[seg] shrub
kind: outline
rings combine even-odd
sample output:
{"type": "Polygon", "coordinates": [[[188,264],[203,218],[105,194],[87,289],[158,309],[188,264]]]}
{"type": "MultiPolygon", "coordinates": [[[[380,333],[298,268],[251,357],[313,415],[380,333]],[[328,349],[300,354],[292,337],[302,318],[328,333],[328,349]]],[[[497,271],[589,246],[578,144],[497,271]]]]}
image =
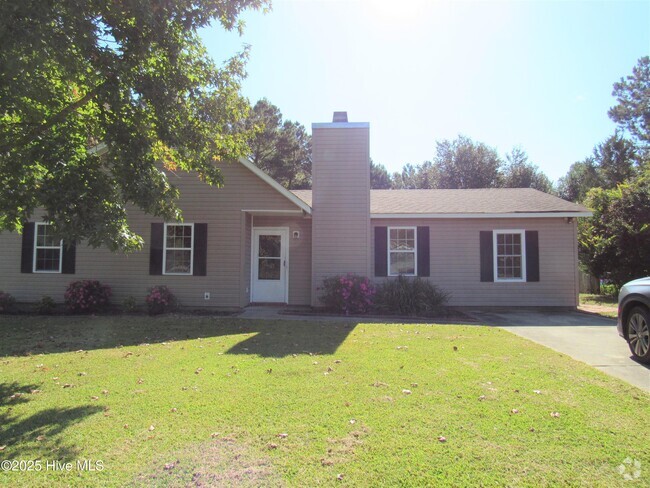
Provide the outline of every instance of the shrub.
{"type": "Polygon", "coordinates": [[[93,313],[99,311],[108,305],[110,296],[112,294],[110,286],[101,284],[98,280],[84,280],[70,283],[64,295],[66,308],[70,313],[93,313]]]}
{"type": "Polygon", "coordinates": [[[412,278],[405,277],[400,275],[395,279],[388,280],[378,287],[375,298],[376,308],[379,312],[397,313],[403,315],[418,315],[427,316],[439,313],[449,299],[449,295],[428,281],[418,277],[412,278]]]}
{"type": "Polygon", "coordinates": [[[124,299],[122,306],[123,311],[129,313],[135,312],[137,309],[137,302],[134,296],[129,296],[124,299]]]}
{"type": "Polygon", "coordinates": [[[52,297],[46,295],[41,298],[41,300],[36,304],[35,309],[38,314],[47,315],[51,315],[56,307],[56,304],[52,297]]]}
{"type": "Polygon", "coordinates": [[[15,298],[10,294],[6,292],[0,291],[0,312],[7,312],[12,311],[15,305],[15,298]]]}
{"type": "Polygon", "coordinates": [[[375,289],[368,278],[351,274],[343,276],[338,276],[327,278],[323,281],[323,286],[319,289],[324,292],[319,298],[326,308],[338,313],[351,314],[367,313],[372,306],[375,289]]]}
{"type": "Polygon", "coordinates": [[[177,302],[176,298],[166,285],[158,285],[151,288],[145,299],[148,309],[149,315],[155,315],[170,311],[176,308],[177,302]]]}

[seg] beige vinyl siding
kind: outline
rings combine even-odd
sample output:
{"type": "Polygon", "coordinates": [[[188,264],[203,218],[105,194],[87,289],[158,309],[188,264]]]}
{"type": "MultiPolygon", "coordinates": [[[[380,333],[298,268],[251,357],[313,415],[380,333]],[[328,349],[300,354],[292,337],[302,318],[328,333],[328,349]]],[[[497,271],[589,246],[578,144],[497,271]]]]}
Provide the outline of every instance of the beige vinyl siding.
{"type": "MultiPolygon", "coordinates": [[[[577,307],[577,269],[576,224],[575,219],[568,223],[564,218],[535,218],[530,219],[414,219],[372,219],[372,228],[379,226],[428,226],[430,234],[430,260],[431,272],[430,281],[451,294],[450,306],[538,306],[577,307]],[[480,255],[479,232],[503,229],[518,229],[538,231],[540,282],[498,282],[488,283],[480,281],[480,255]]],[[[378,282],[389,278],[375,278],[373,269],[371,276],[378,282]]],[[[374,242],[373,238],[372,253],[374,264],[374,242]]]]}
{"type": "MultiPolygon", "coordinates": [[[[311,280],[312,222],[311,218],[293,217],[267,217],[253,216],[254,227],[289,227],[289,252],[288,257],[289,275],[288,292],[290,305],[309,305],[311,300],[311,280]],[[298,231],[301,236],[297,239],[293,238],[293,231],[298,231]]],[[[250,284],[250,266],[248,270],[249,276],[248,281],[250,284]]]]}
{"type": "Polygon", "coordinates": [[[316,288],[320,286],[324,278],[334,275],[349,273],[364,275],[369,274],[370,223],[369,132],[368,128],[314,128],[312,139],[313,216],[312,265],[312,304],[318,305],[316,288]]]}
{"type": "Polygon", "coordinates": [[[104,249],[92,249],[82,243],[76,247],[76,274],[24,274],[20,273],[21,236],[13,233],[0,233],[0,290],[9,292],[19,301],[26,302],[40,300],[43,295],[48,295],[58,302],[62,302],[65,289],[70,281],[85,279],[97,279],[111,286],[114,294],[113,302],[119,304],[128,296],[133,296],[142,304],[149,287],[156,285],[167,285],[179,299],[182,305],[192,307],[240,307],[249,303],[246,288],[251,270],[247,262],[250,258],[250,245],[250,229],[241,209],[298,210],[295,205],[239,163],[220,165],[225,179],[223,188],[211,187],[201,182],[194,175],[170,176],[170,181],[181,190],[180,205],[186,223],[208,223],[207,254],[207,276],[149,276],[150,227],[152,222],[162,222],[162,219],[149,216],[136,209],[129,210],[129,221],[132,229],[144,238],[145,244],[142,251],[127,255],[112,253],[104,249]],[[204,291],[211,294],[211,300],[204,300],[204,291]]]}

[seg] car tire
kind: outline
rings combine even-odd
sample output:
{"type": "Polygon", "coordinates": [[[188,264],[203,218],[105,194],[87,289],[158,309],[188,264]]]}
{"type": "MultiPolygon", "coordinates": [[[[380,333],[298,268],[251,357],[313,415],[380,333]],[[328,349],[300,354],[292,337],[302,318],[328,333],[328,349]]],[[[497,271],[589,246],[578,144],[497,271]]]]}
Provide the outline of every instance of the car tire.
{"type": "Polygon", "coordinates": [[[627,316],[626,320],[627,342],[634,358],[640,362],[650,364],[650,311],[644,307],[634,307],[627,316]]]}

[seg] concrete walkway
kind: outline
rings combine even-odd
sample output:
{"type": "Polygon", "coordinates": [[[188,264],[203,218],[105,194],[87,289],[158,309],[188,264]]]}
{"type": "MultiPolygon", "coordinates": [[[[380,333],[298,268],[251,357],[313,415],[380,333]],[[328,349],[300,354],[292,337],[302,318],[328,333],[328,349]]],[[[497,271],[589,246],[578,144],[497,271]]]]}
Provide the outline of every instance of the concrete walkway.
{"type": "Polygon", "coordinates": [[[578,312],[489,312],[475,311],[470,314],[483,324],[497,326],[586,363],[610,375],[624,380],[646,391],[650,391],[650,368],[633,360],[625,340],[617,334],[616,320],[578,312]]]}

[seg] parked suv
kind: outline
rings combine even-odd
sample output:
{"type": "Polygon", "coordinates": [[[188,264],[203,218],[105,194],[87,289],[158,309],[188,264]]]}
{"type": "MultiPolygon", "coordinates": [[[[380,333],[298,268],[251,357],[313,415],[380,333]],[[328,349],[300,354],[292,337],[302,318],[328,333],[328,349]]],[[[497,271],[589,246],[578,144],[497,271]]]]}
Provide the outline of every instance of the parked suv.
{"type": "Polygon", "coordinates": [[[618,322],[617,326],[619,334],[627,341],[632,354],[639,362],[650,363],[650,277],[647,277],[628,282],[621,288],[618,299],[618,322]]]}

